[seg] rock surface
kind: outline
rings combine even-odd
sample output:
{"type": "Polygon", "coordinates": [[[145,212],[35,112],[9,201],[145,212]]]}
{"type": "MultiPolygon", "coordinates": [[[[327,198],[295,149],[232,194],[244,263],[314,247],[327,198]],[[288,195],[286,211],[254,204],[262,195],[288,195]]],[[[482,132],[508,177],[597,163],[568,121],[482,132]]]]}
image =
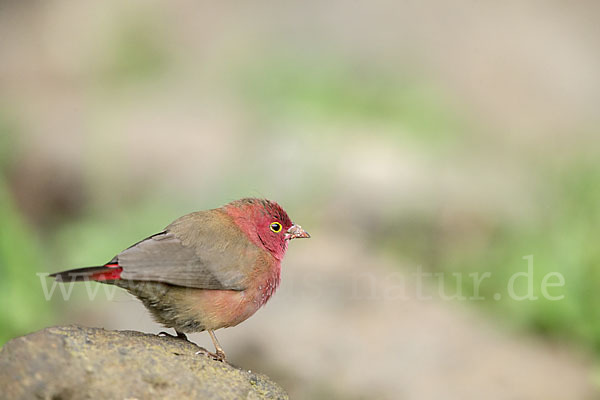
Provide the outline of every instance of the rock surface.
{"type": "Polygon", "coordinates": [[[98,398],[131,399],[164,398],[191,399],[288,399],[287,394],[266,376],[239,369],[226,363],[215,361],[206,356],[194,354],[200,348],[192,343],[177,338],[163,337],[131,331],[107,331],[103,329],[73,326],[50,327],[38,332],[11,340],[0,350],[0,386],[2,390],[0,397],[14,399],[54,399],[70,400],[98,398]]]}

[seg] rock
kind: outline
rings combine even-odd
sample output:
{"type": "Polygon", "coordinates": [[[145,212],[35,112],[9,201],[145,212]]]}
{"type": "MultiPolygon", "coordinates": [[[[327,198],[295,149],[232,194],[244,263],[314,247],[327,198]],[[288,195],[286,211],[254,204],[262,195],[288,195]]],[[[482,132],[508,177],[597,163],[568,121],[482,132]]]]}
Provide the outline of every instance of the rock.
{"type": "Polygon", "coordinates": [[[164,337],[132,331],[108,331],[103,329],[72,326],[61,326],[49,328],[9,341],[0,352],[0,398],[70,400],[100,398],[127,399],[169,398],[186,399],[288,399],[287,394],[266,376],[240,369],[229,364],[216,361],[206,356],[195,354],[200,348],[194,344],[177,338],[164,337]]]}

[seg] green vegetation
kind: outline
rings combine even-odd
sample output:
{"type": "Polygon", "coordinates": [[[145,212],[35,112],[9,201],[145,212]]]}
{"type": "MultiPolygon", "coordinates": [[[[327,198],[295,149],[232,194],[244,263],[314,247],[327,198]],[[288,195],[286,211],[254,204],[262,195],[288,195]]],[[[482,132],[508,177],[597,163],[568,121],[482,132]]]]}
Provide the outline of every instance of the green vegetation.
{"type": "MultiPolygon", "coordinates": [[[[474,295],[472,280],[466,278],[470,272],[491,272],[491,278],[483,280],[478,293],[487,300],[481,302],[509,321],[545,335],[567,338],[585,344],[600,354],[600,247],[598,243],[597,228],[600,224],[600,168],[595,162],[576,162],[560,171],[547,164],[536,173],[538,189],[535,194],[536,211],[525,221],[503,220],[496,217],[473,214],[462,216],[464,227],[449,227],[440,225],[441,216],[428,213],[404,214],[382,226],[377,236],[388,250],[436,272],[445,272],[448,295],[456,293],[456,280],[452,272],[463,272],[463,296],[470,297],[474,295]],[[507,284],[513,274],[527,271],[527,261],[522,257],[534,255],[533,295],[540,299],[516,301],[507,296],[507,284]],[[545,300],[540,290],[543,277],[550,272],[560,272],[566,281],[564,287],[551,291],[552,295],[564,295],[564,299],[557,301],[545,300]],[[496,292],[503,295],[500,301],[493,299],[496,292]]],[[[526,279],[516,280],[515,292],[521,296],[527,292],[526,279]]]]}
{"type": "Polygon", "coordinates": [[[94,61],[99,65],[92,67],[97,71],[101,84],[108,84],[112,87],[118,87],[133,83],[147,82],[161,76],[167,68],[169,60],[167,47],[163,37],[155,33],[156,25],[152,17],[148,15],[136,15],[130,18],[123,18],[119,26],[101,47],[102,58],[94,61]]]}
{"type": "Polygon", "coordinates": [[[412,79],[402,74],[392,74],[359,67],[352,68],[348,65],[330,60],[303,60],[293,57],[274,57],[255,65],[244,65],[242,72],[238,72],[235,80],[250,103],[274,119],[286,116],[352,123],[383,123],[394,132],[390,139],[398,135],[407,135],[430,147],[459,141],[468,132],[460,119],[456,117],[456,110],[450,110],[450,101],[444,101],[444,94],[437,88],[429,86],[417,78],[412,79]]]}
{"type": "Polygon", "coordinates": [[[44,327],[52,319],[50,303],[46,302],[39,287],[39,279],[35,272],[44,272],[44,264],[36,237],[26,225],[21,216],[17,211],[3,181],[0,180],[0,277],[0,302],[2,306],[0,310],[0,324],[3,328],[0,332],[0,345],[18,335],[44,327]]]}
{"type": "MultiPolygon", "coordinates": [[[[13,337],[42,327],[52,319],[51,307],[45,300],[41,292],[33,289],[37,287],[39,280],[35,273],[43,270],[43,264],[40,249],[37,238],[28,226],[16,208],[2,174],[0,174],[0,277],[0,324],[0,345],[13,337]]],[[[15,138],[18,130],[17,121],[5,112],[0,114],[0,172],[6,169],[14,158],[15,138]]]]}

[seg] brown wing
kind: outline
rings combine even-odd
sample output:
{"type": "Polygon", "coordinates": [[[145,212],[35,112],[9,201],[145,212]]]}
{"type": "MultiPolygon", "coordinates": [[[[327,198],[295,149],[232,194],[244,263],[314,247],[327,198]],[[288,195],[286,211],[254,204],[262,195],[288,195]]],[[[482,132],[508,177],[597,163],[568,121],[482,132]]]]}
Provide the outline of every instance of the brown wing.
{"type": "Polygon", "coordinates": [[[247,287],[246,282],[255,266],[262,250],[249,241],[228,216],[216,210],[187,214],[168,226],[164,232],[152,236],[136,244],[117,255],[116,260],[123,269],[121,279],[162,282],[185,287],[205,289],[243,290],[247,287]]]}

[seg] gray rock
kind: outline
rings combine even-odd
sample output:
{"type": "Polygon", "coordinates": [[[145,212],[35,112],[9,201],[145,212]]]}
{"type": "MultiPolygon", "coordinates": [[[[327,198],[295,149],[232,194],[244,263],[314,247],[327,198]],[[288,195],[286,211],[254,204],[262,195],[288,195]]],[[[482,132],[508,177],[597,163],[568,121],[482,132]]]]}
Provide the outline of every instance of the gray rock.
{"type": "Polygon", "coordinates": [[[72,326],[61,326],[48,328],[29,335],[14,339],[5,344],[0,353],[0,398],[13,399],[45,399],[60,400],[95,399],[148,399],[152,398],[171,399],[288,399],[287,394],[266,376],[239,369],[231,365],[213,360],[207,356],[195,354],[200,348],[194,344],[177,338],[164,337],[132,331],[107,331],[103,329],[72,326]]]}

